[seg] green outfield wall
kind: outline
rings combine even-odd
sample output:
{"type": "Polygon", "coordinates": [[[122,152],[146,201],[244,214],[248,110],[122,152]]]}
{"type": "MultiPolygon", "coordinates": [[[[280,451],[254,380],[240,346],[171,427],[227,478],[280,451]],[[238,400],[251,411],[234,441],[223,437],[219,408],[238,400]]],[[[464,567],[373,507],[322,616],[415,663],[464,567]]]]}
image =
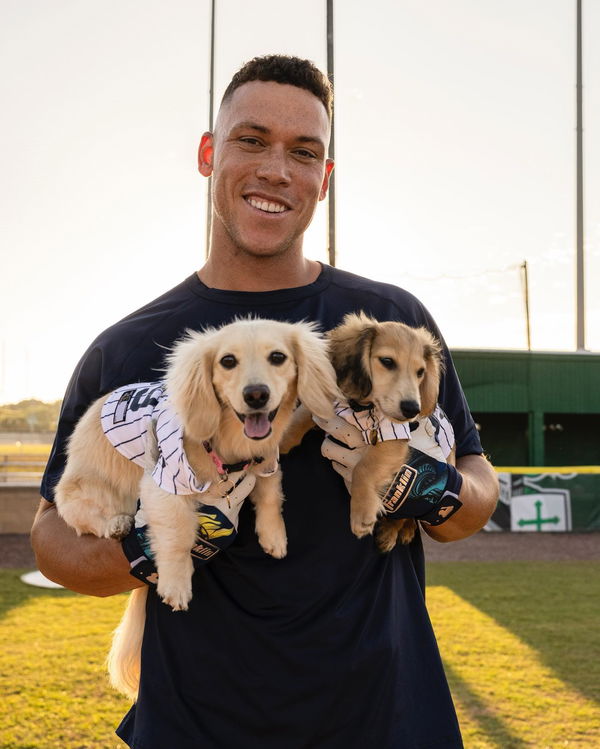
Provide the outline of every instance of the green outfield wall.
{"type": "Polygon", "coordinates": [[[487,351],[459,349],[451,352],[470,408],[478,425],[484,449],[495,465],[532,466],[600,466],[600,353],[551,353],[516,351],[487,351]]]}

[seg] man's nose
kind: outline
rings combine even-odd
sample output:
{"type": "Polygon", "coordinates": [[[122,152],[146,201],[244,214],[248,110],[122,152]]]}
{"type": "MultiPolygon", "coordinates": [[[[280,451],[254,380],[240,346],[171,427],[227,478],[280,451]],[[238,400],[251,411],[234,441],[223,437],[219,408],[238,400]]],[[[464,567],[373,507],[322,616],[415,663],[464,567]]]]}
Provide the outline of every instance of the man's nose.
{"type": "Polygon", "coordinates": [[[256,170],[257,176],[273,184],[286,184],[290,182],[290,171],[286,153],[283,147],[278,147],[272,146],[265,151],[256,170]]]}

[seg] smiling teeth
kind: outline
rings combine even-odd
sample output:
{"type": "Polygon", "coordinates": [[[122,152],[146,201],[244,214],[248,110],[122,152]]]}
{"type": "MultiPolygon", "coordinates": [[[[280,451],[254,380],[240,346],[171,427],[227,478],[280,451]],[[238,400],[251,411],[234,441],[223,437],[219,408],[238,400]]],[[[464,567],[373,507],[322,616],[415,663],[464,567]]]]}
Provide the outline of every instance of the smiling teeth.
{"type": "Polygon", "coordinates": [[[286,207],[280,204],[264,201],[260,201],[252,198],[248,198],[248,202],[254,207],[258,209],[266,212],[275,213],[280,213],[286,210],[286,207]]]}

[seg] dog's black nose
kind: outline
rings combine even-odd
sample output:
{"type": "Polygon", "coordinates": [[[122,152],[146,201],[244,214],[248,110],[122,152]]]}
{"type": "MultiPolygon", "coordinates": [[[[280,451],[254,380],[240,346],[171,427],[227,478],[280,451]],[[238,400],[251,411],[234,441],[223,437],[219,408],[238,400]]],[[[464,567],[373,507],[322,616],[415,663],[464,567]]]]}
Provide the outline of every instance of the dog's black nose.
{"type": "Polygon", "coordinates": [[[419,414],[420,408],[419,403],[413,400],[403,400],[400,404],[400,408],[403,415],[408,419],[413,418],[419,414]]]}
{"type": "Polygon", "coordinates": [[[243,390],[243,397],[245,402],[249,407],[258,409],[264,407],[270,396],[270,389],[265,385],[259,384],[257,385],[248,385],[243,390]]]}

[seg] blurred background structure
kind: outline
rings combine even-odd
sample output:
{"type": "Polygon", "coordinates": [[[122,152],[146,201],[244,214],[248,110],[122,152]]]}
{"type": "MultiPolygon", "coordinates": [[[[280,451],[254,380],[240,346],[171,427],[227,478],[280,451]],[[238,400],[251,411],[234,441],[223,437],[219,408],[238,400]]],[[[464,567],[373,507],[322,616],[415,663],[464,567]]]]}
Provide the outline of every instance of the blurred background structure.
{"type": "Polygon", "coordinates": [[[273,0],[180,0],[171,6],[157,0],[136,0],[75,3],[70,0],[0,0],[0,91],[4,105],[0,149],[4,178],[0,186],[3,263],[0,279],[0,404],[19,404],[0,409],[1,477],[5,505],[13,483],[14,504],[0,518],[0,532],[16,518],[14,506],[25,507],[21,484],[30,483],[26,527],[35,501],[36,476],[45,460],[58,406],[30,400],[58,401],[81,354],[100,331],[195,271],[205,259],[208,231],[208,182],[197,173],[196,152],[202,132],[210,127],[229,77],[250,57],[276,52],[305,56],[335,75],[335,169],[329,204],[320,205],[304,245],[309,257],[413,291],[432,311],[451,349],[486,450],[496,465],[507,467],[497,528],[518,522],[512,508],[523,505],[523,530],[537,529],[531,517],[556,517],[556,497],[573,496],[559,507],[564,530],[600,528],[600,443],[595,436],[600,407],[596,384],[600,375],[600,88],[600,3],[589,0],[453,0],[343,0],[306,0],[300,6],[273,0]],[[556,470],[547,481],[521,472],[549,467],[556,470]]]}
{"type": "MultiPolygon", "coordinates": [[[[376,0],[368,5],[349,0],[333,4],[336,102],[336,239],[338,267],[404,286],[425,301],[452,348],[573,351],[581,347],[576,322],[577,254],[577,133],[576,0],[508,0],[504,2],[376,0]],[[523,267],[527,262],[529,340],[523,267]]],[[[211,1],[182,0],[174,7],[154,0],[90,3],[1,0],[0,53],[4,75],[0,84],[5,113],[0,144],[4,175],[0,198],[4,263],[0,283],[0,403],[31,397],[59,399],[79,356],[100,330],[195,270],[205,257],[206,183],[196,172],[195,155],[200,136],[209,124],[211,1]]],[[[308,0],[297,8],[272,0],[249,4],[234,0],[215,0],[214,93],[217,104],[229,76],[249,57],[275,51],[306,56],[327,69],[327,1],[308,0]]],[[[586,281],[585,349],[600,351],[600,167],[600,46],[592,42],[600,31],[600,4],[582,0],[583,255],[586,281]]],[[[328,261],[327,208],[321,205],[305,242],[308,256],[328,261]]]]}

